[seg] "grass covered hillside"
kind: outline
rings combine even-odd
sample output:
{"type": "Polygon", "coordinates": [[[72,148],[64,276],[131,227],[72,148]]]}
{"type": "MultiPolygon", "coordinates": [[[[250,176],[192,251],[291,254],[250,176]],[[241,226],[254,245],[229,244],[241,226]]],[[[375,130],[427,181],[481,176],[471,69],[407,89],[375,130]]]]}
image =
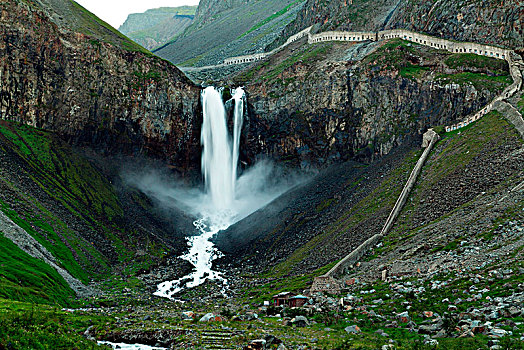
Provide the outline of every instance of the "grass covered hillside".
{"type": "MultiPolygon", "coordinates": [[[[159,239],[150,236],[148,226],[157,225],[156,232],[163,232],[161,227],[151,219],[137,226],[133,215],[153,208],[139,194],[128,195],[117,191],[107,176],[103,174],[85,158],[50,132],[10,122],[0,121],[0,210],[47,249],[57,259],[59,265],[80,281],[87,283],[91,280],[104,278],[126,267],[125,274],[132,274],[140,269],[146,269],[160,259],[167,248],[159,239]],[[132,205],[139,209],[129,211],[126,205],[132,205]]],[[[1,237],[3,250],[0,271],[0,297],[23,301],[28,301],[67,305],[72,292],[55,270],[40,260],[30,257],[5,237],[1,237]]]]}
{"type": "Polygon", "coordinates": [[[71,305],[71,298],[75,297],[74,293],[65,280],[58,274],[56,270],[41,260],[32,257],[23,251],[10,240],[4,237],[2,232],[0,236],[0,243],[2,247],[0,251],[0,261],[2,261],[0,268],[0,298],[15,300],[24,300],[32,303],[43,304],[56,304],[64,306],[71,305]]]}

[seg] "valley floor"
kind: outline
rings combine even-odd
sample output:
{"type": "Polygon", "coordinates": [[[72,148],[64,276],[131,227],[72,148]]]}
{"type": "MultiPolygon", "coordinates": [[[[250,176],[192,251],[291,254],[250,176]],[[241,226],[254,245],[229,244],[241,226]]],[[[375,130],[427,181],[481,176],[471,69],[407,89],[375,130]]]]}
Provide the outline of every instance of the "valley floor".
{"type": "Polygon", "coordinates": [[[305,306],[300,308],[265,306],[263,302],[282,291],[304,292],[314,277],[325,272],[331,265],[312,273],[293,276],[272,275],[270,269],[262,274],[239,269],[228,271],[230,288],[227,298],[220,294],[220,286],[209,283],[181,294],[184,304],[152,296],[156,282],[150,277],[158,272],[121,277],[116,276],[92,286],[103,294],[85,300],[73,302],[70,309],[3,300],[0,309],[0,343],[5,349],[64,348],[96,348],[94,340],[146,344],[179,349],[237,348],[268,349],[522,349],[524,342],[524,265],[522,257],[524,244],[523,143],[515,129],[499,114],[493,113],[468,127],[448,136],[438,143],[392,233],[369,253],[344,279],[346,286],[338,295],[320,294],[310,295],[305,306]],[[448,188],[460,189],[455,197],[448,188]],[[425,213],[430,202],[433,214],[425,213]],[[439,206],[439,197],[448,194],[439,206]],[[381,273],[388,270],[384,281],[381,273]]]}

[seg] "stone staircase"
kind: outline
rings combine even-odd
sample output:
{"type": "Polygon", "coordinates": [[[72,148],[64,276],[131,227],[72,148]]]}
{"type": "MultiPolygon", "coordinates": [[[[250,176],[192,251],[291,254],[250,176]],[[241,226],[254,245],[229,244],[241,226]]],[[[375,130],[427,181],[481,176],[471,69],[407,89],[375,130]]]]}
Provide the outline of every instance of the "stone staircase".
{"type": "Polygon", "coordinates": [[[239,347],[235,347],[231,342],[232,337],[235,335],[234,333],[226,330],[205,330],[207,331],[202,331],[201,336],[201,344],[204,349],[229,350],[239,349],[239,347]]]}

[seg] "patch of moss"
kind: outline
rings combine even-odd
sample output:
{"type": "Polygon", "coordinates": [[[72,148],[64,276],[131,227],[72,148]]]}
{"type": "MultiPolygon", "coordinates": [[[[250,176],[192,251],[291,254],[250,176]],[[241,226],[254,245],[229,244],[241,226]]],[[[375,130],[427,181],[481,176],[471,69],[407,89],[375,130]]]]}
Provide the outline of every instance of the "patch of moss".
{"type": "Polygon", "coordinates": [[[269,81],[273,80],[280,74],[285,70],[289,68],[298,62],[305,63],[311,63],[323,59],[331,50],[333,43],[322,43],[324,44],[311,45],[311,47],[304,51],[290,57],[285,60],[279,64],[273,67],[269,70],[265,72],[264,76],[260,79],[269,81]]]}
{"type": "Polygon", "coordinates": [[[508,71],[509,71],[508,64],[506,61],[485,56],[471,53],[456,53],[451,55],[444,61],[447,66],[453,69],[462,68],[466,69],[470,67],[481,69],[487,69],[493,72],[498,75],[507,75],[508,71]]]}
{"type": "Polygon", "coordinates": [[[418,53],[416,47],[411,42],[400,39],[393,39],[388,41],[372,53],[367,56],[362,62],[367,65],[374,63],[392,67],[396,69],[401,69],[406,63],[406,53],[413,54],[418,53]]]}
{"type": "Polygon", "coordinates": [[[421,78],[425,71],[426,72],[430,70],[428,69],[430,68],[421,66],[409,64],[406,66],[401,68],[400,71],[400,75],[405,78],[414,79],[421,78]]]}
{"type": "Polygon", "coordinates": [[[461,72],[462,73],[450,74],[439,74],[436,78],[445,84],[453,83],[460,85],[472,85],[478,90],[488,90],[494,93],[501,91],[506,87],[510,85],[513,81],[509,74],[500,76],[491,76],[483,73],[461,72]]]}

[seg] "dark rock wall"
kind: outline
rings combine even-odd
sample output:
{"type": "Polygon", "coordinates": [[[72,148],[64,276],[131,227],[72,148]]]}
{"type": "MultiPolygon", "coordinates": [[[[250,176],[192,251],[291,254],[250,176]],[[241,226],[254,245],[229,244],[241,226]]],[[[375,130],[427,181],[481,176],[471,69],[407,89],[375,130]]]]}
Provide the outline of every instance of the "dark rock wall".
{"type": "Polygon", "coordinates": [[[200,117],[199,90],[174,66],[154,56],[127,50],[57,26],[37,8],[20,1],[11,1],[0,3],[0,117],[57,132],[72,143],[90,146],[108,153],[121,152],[128,154],[142,153],[166,159],[174,165],[185,169],[198,163],[199,149],[200,117]]]}

